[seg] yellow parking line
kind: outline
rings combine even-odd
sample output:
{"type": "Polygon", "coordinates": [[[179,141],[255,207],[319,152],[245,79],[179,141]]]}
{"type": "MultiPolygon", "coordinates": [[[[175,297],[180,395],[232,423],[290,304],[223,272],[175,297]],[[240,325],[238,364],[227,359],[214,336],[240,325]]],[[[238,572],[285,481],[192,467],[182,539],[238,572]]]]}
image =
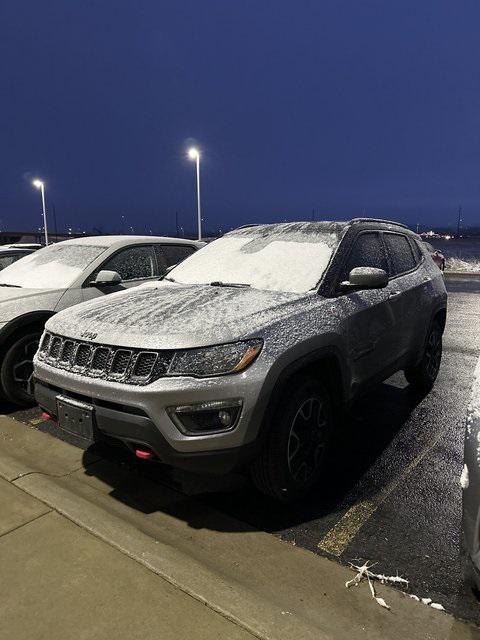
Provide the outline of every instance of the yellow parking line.
{"type": "Polygon", "coordinates": [[[398,486],[400,483],[404,482],[410,473],[436,445],[445,434],[447,430],[443,430],[437,434],[435,438],[404,468],[402,472],[373,497],[357,503],[352,506],[342,517],[326,534],[320,541],[317,546],[322,550],[338,557],[342,554],[358,532],[368,521],[377,509],[398,486]]]}
{"type": "Polygon", "coordinates": [[[35,426],[44,422],[45,422],[45,419],[43,418],[33,418],[35,419],[31,419],[29,422],[30,425],[35,426]]]}

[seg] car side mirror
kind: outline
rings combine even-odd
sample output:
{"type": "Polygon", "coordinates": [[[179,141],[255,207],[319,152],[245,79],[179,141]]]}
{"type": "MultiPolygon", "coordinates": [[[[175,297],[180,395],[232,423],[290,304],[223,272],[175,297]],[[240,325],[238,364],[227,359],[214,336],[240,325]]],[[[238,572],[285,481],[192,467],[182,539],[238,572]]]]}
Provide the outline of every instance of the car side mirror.
{"type": "Polygon", "coordinates": [[[346,291],[372,289],[378,289],[385,288],[388,283],[388,276],[385,270],[376,268],[366,267],[358,267],[351,270],[349,276],[349,280],[341,283],[340,286],[341,291],[346,291]]]}
{"type": "Polygon", "coordinates": [[[115,271],[105,270],[100,270],[95,279],[88,284],[91,286],[112,286],[120,284],[123,281],[119,273],[115,271]]]}

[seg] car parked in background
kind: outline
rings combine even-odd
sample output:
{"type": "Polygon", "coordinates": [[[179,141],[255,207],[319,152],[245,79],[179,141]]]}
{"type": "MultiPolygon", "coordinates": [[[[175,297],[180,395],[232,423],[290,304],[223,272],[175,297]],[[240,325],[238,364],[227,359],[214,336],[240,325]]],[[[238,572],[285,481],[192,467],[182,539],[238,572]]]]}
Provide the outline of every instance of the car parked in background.
{"type": "Polygon", "coordinates": [[[258,489],[279,501],[299,498],[318,481],[336,416],[366,388],[403,369],[412,387],[425,394],[433,385],[440,367],[447,298],[444,281],[418,236],[398,223],[360,218],[347,222],[312,222],[250,226],[236,230],[216,240],[169,272],[164,279],[122,294],[76,306],[49,319],[35,361],[35,393],[38,403],[64,429],[90,442],[100,433],[123,442],[140,458],[152,458],[185,469],[223,473],[249,465],[258,489]]]}
{"type": "Polygon", "coordinates": [[[12,248],[8,248],[0,247],[0,271],[12,264],[18,260],[32,253],[35,249],[12,248]]]}
{"type": "Polygon", "coordinates": [[[424,242],[424,243],[428,250],[433,260],[442,272],[445,270],[446,260],[444,255],[440,251],[435,249],[430,243],[424,242]]]}
{"type": "Polygon", "coordinates": [[[464,452],[464,465],[460,480],[463,491],[463,531],[468,564],[477,587],[480,591],[480,358],[475,370],[470,400],[467,411],[464,452]]]}
{"type": "Polygon", "coordinates": [[[162,276],[170,266],[175,265],[201,247],[203,243],[182,239],[146,236],[95,236],[68,240],[50,245],[31,254],[0,271],[0,393],[11,402],[22,405],[33,402],[32,372],[33,368],[32,362],[46,320],[59,311],[76,304],[114,292],[119,292],[162,276]]]}

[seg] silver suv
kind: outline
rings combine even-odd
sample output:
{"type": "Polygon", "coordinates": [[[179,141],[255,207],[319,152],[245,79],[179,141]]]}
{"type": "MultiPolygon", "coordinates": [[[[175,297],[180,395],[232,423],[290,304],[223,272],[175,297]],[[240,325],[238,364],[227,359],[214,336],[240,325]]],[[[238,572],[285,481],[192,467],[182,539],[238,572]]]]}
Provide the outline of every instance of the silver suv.
{"type": "Polygon", "coordinates": [[[33,402],[32,363],[46,320],[59,311],[78,303],[135,286],[152,279],[157,279],[165,273],[168,267],[179,262],[204,244],[193,241],[147,236],[97,236],[72,239],[54,244],[39,250],[4,268],[0,273],[0,396],[15,404],[27,405],[33,402]]]}
{"type": "Polygon", "coordinates": [[[249,465],[258,489],[280,500],[291,500],[306,492],[318,479],[338,411],[367,387],[402,369],[413,387],[425,393],[434,384],[440,364],[447,297],[443,278],[419,237],[401,224],[373,219],[357,219],[347,222],[289,223],[241,227],[203,248],[174,269],[161,281],[144,285],[126,293],[76,306],[49,319],[35,362],[37,403],[65,429],[89,441],[106,435],[124,442],[140,458],[151,458],[184,469],[222,473],[249,465]]]}

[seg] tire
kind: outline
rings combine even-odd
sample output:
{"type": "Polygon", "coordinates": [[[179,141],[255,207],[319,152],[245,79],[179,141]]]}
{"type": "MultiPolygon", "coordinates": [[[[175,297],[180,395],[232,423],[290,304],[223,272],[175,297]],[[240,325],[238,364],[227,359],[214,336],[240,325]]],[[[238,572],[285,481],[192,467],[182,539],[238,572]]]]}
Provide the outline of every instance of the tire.
{"type": "Polygon", "coordinates": [[[14,404],[22,406],[32,406],[35,402],[33,392],[33,357],[37,350],[41,335],[41,332],[32,332],[18,337],[14,343],[10,346],[5,355],[1,364],[0,373],[0,380],[3,392],[7,400],[14,404]]]}
{"type": "Polygon", "coordinates": [[[427,393],[432,389],[438,374],[440,366],[442,354],[442,337],[443,331],[440,323],[436,320],[429,331],[421,360],[416,366],[405,369],[405,377],[413,389],[422,393],[427,393]]]}
{"type": "Polygon", "coordinates": [[[333,427],[333,417],[332,404],[328,393],[321,383],[311,378],[299,377],[291,382],[293,390],[279,404],[275,412],[266,441],[259,456],[253,463],[251,469],[252,480],[259,491],[268,496],[282,502],[291,502],[305,495],[316,483],[320,478],[333,427]]]}

